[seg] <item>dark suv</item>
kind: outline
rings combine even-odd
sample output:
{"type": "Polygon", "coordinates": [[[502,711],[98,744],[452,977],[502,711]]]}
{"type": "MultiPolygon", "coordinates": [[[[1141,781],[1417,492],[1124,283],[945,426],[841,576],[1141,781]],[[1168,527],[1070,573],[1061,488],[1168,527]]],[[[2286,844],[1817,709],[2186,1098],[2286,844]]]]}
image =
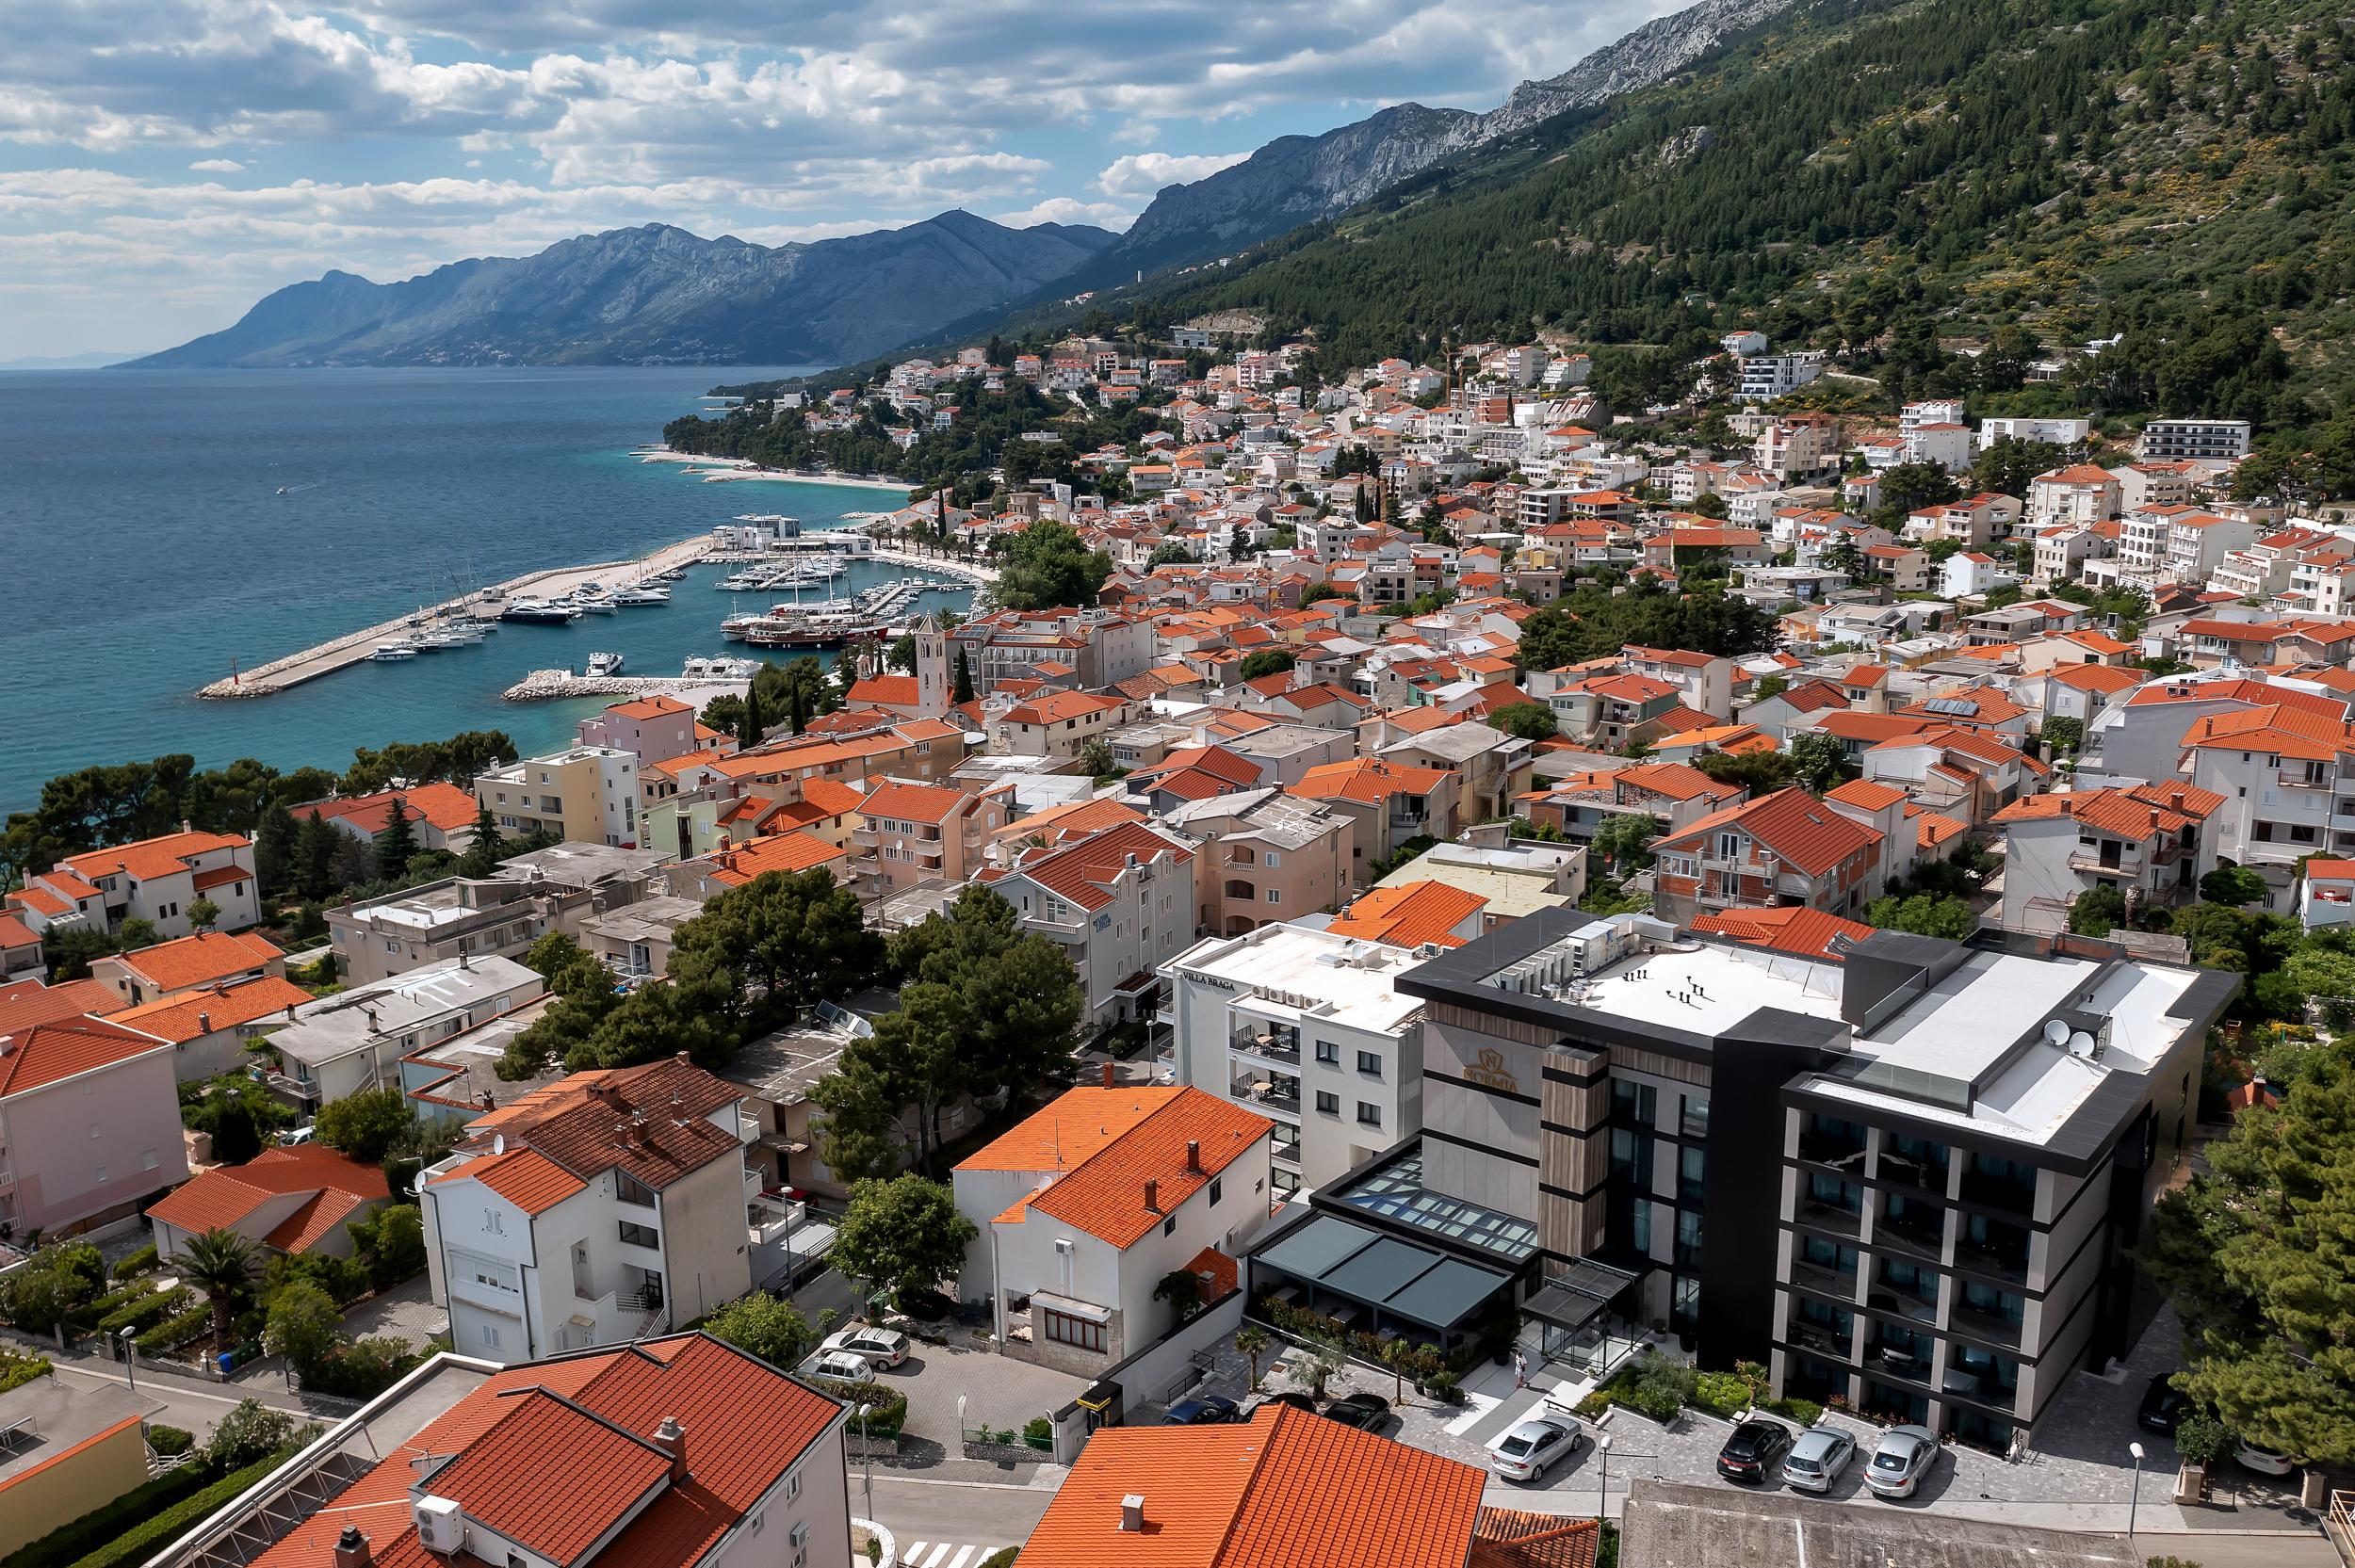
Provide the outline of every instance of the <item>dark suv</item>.
{"type": "Polygon", "coordinates": [[[1749,1484],[1761,1484],[1778,1472],[1794,1441],[1790,1429],[1777,1422],[1752,1419],[1736,1427],[1722,1447],[1715,1463],[1718,1473],[1727,1479],[1749,1484]]]}

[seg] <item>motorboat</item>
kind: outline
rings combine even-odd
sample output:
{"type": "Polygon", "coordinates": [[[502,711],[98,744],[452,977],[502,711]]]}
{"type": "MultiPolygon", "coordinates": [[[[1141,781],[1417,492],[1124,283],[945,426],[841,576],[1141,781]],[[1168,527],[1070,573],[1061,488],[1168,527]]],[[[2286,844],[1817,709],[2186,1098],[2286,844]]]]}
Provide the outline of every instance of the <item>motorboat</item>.
{"type": "Polygon", "coordinates": [[[616,605],[627,606],[661,605],[670,602],[671,595],[669,590],[633,585],[611,590],[610,598],[616,605]]]}
{"type": "Polygon", "coordinates": [[[619,652],[593,652],[587,660],[586,672],[589,677],[617,676],[623,673],[625,664],[625,655],[619,652]]]}
{"type": "Polygon", "coordinates": [[[761,661],[746,658],[710,657],[694,656],[684,660],[681,679],[696,681],[748,681],[756,676],[761,661]]]}
{"type": "Polygon", "coordinates": [[[567,624],[582,613],[571,601],[554,601],[539,599],[518,599],[506,606],[497,618],[502,621],[545,624],[567,624]]]}
{"type": "Polygon", "coordinates": [[[395,662],[412,659],[417,656],[418,648],[406,641],[379,643],[368,656],[373,662],[395,662]]]}
{"type": "Polygon", "coordinates": [[[585,587],[568,596],[568,602],[582,613],[608,614],[617,613],[619,607],[616,600],[609,593],[585,587]]]}

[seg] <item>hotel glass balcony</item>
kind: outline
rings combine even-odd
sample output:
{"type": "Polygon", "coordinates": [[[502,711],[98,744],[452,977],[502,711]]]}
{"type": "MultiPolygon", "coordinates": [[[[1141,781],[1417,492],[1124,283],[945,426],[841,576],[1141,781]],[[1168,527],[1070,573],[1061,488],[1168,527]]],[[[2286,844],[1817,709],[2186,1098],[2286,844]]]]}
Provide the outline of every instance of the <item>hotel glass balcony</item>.
{"type": "Polygon", "coordinates": [[[1942,1260],[1946,1212],[1941,1206],[1895,1193],[1884,1193],[1879,1200],[1873,1238],[1876,1250],[1895,1252],[1933,1263],[1942,1260]]]}
{"type": "Polygon", "coordinates": [[[1300,1036],[1295,1026],[1244,1019],[1239,1020],[1229,1039],[1230,1049],[1253,1058],[1296,1065],[1300,1059],[1300,1036]]]}
{"type": "Polygon", "coordinates": [[[1878,1262],[1866,1301],[1868,1307],[1925,1322],[1936,1321],[1941,1278],[1936,1269],[1897,1258],[1881,1257],[1878,1262]]]}
{"type": "Polygon", "coordinates": [[[1795,1217],[1798,1222],[1812,1229],[1850,1237],[1860,1235],[1862,1188],[1856,1184],[1821,1172],[1809,1172],[1807,1182],[1800,1193],[1795,1217]]]}
{"type": "Polygon", "coordinates": [[[1229,1096],[1237,1101],[1259,1108],[1294,1117],[1300,1115],[1300,1089],[1297,1077],[1274,1072],[1262,1075],[1239,1077],[1230,1081],[1229,1096]]]}
{"type": "Polygon", "coordinates": [[[1860,1124],[1811,1112],[1801,1126],[1797,1155],[1802,1160],[1862,1173],[1866,1143],[1865,1129],[1860,1124]]]}
{"type": "Polygon", "coordinates": [[[2019,1285],[2026,1284],[2031,1255],[2031,1235],[2025,1228],[1989,1220],[1979,1215],[1967,1215],[1957,1239],[1956,1267],[2019,1285]]]}

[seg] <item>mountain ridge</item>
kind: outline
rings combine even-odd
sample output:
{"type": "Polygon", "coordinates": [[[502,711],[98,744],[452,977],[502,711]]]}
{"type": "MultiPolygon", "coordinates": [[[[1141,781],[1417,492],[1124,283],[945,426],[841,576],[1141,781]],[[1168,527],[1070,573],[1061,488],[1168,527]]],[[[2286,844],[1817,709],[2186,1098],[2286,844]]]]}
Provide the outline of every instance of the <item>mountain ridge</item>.
{"type": "Polygon", "coordinates": [[[727,234],[707,238],[661,222],[574,236],[525,257],[470,257],[383,284],[338,268],[267,295],[229,328],[126,364],[142,368],[509,364],[790,364],[843,361],[880,351],[956,318],[1020,296],[1069,271],[1116,237],[1102,229],[1051,223],[1015,230],[955,209],[911,225],[834,239],[766,247],[727,234]]]}

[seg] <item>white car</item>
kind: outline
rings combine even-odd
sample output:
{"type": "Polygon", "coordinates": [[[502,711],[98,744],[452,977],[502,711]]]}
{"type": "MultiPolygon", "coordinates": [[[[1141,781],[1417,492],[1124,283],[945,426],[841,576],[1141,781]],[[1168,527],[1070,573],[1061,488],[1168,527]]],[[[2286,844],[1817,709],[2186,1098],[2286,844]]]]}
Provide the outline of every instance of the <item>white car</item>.
{"type": "Polygon", "coordinates": [[[1578,1421],[1569,1417],[1551,1416],[1522,1420],[1492,1443],[1488,1447],[1489,1466],[1495,1474],[1511,1480],[1541,1483],[1551,1466],[1575,1453],[1584,1440],[1578,1421]]]}
{"type": "Polygon", "coordinates": [[[1827,1494],[1856,1454],[1857,1445],[1852,1435],[1835,1427],[1817,1426],[1799,1434],[1783,1464],[1782,1478],[1786,1485],[1794,1490],[1827,1494]]]}
{"type": "Polygon", "coordinates": [[[2249,1469],[2267,1476],[2287,1477],[2301,1467],[2299,1462],[2288,1455],[2269,1448],[2245,1438],[2240,1440],[2234,1456],[2238,1463],[2249,1469]]]}
{"type": "Polygon", "coordinates": [[[1891,1428],[1883,1436],[1865,1472],[1865,1483],[1877,1496],[1902,1498],[1913,1495],[1922,1479],[1933,1469],[1941,1450],[1937,1434],[1916,1424],[1891,1428]]]}
{"type": "Polygon", "coordinates": [[[872,1327],[855,1327],[839,1331],[827,1336],[820,1347],[822,1351],[856,1355],[878,1366],[896,1366],[904,1362],[909,1352],[908,1335],[895,1330],[872,1327]]]}
{"type": "Polygon", "coordinates": [[[814,1376],[853,1382],[873,1382],[876,1377],[874,1367],[864,1356],[847,1351],[830,1350],[820,1353],[810,1367],[814,1376]]]}

